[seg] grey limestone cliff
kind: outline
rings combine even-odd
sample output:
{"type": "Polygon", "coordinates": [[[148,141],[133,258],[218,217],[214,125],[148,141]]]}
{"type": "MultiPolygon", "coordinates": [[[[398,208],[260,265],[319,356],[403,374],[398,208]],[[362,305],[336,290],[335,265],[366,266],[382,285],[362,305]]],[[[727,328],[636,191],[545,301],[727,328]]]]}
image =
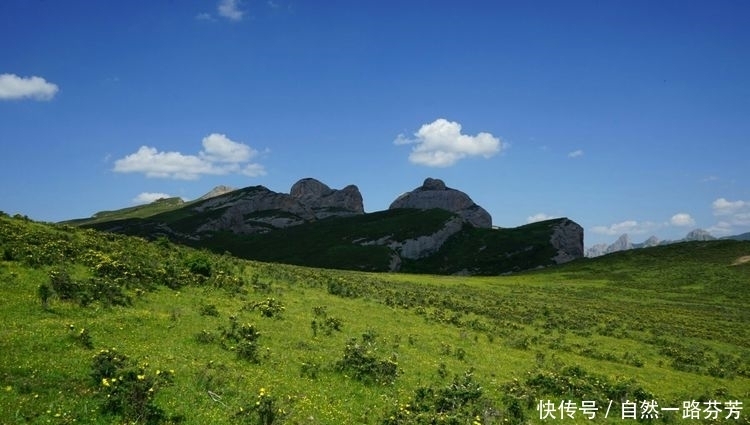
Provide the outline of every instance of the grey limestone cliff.
{"type": "Polygon", "coordinates": [[[571,261],[584,256],[584,249],[583,245],[584,237],[584,231],[581,226],[569,219],[564,219],[554,227],[552,234],[550,238],[550,242],[557,251],[557,253],[552,259],[556,264],[560,264],[571,261]]]}
{"type": "Polygon", "coordinates": [[[389,209],[406,208],[429,209],[437,208],[444,209],[457,214],[466,222],[478,228],[491,228],[492,224],[492,219],[489,213],[477,204],[465,193],[455,189],[448,188],[442,180],[437,179],[427,178],[421,186],[400,196],[390,205],[389,209]]]}
{"type": "Polygon", "coordinates": [[[256,186],[230,192],[206,199],[193,208],[196,212],[211,215],[211,211],[222,211],[217,218],[210,218],[196,230],[199,232],[226,230],[242,234],[265,232],[275,228],[283,228],[333,216],[350,216],[364,213],[362,197],[357,187],[350,185],[340,190],[332,189],[315,179],[307,178],[296,182],[292,187],[289,194],[275,192],[263,186],[256,186]]]}

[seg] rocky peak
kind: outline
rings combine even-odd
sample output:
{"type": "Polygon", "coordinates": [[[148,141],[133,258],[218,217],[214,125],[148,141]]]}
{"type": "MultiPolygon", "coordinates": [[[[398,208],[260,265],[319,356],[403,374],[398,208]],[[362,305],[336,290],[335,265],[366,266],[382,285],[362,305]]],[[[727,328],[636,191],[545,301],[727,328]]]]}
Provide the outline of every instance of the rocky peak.
{"type": "Polygon", "coordinates": [[[633,247],[632,243],[628,234],[622,234],[613,244],[609,245],[606,251],[608,253],[617,252],[632,249],[633,247]]]}
{"type": "Polygon", "coordinates": [[[683,240],[686,241],[704,241],[715,240],[716,238],[707,231],[702,229],[696,229],[689,232],[683,240]]]}
{"type": "Polygon", "coordinates": [[[213,198],[233,191],[236,189],[231,187],[223,185],[220,185],[213,188],[212,190],[198,198],[197,200],[203,200],[213,198]]]}
{"type": "Polygon", "coordinates": [[[488,212],[478,205],[465,193],[455,189],[448,188],[442,180],[437,179],[427,178],[421,186],[400,196],[390,205],[389,209],[405,208],[428,209],[438,208],[447,210],[457,214],[462,217],[464,221],[476,227],[483,228],[491,228],[492,222],[491,216],[488,212]]]}
{"type": "Polygon", "coordinates": [[[325,184],[313,178],[304,178],[293,184],[290,190],[290,195],[302,201],[302,202],[315,200],[331,193],[332,189],[325,184]]]}
{"type": "Polygon", "coordinates": [[[290,195],[297,200],[314,211],[317,218],[324,218],[333,215],[346,215],[363,214],[364,212],[362,195],[356,185],[349,185],[340,190],[332,189],[323,183],[313,178],[304,178],[295,183],[290,190],[290,195]]]}
{"type": "Polygon", "coordinates": [[[660,242],[659,238],[654,235],[650,236],[647,240],[642,243],[643,247],[652,247],[657,246],[661,243],[660,242]]]}

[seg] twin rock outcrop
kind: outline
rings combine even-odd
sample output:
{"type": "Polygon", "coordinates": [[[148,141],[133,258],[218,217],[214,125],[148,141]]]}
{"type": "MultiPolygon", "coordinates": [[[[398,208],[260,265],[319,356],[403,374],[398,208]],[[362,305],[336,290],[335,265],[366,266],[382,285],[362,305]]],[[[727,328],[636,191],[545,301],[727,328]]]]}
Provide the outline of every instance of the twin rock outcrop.
{"type": "Polygon", "coordinates": [[[364,214],[363,202],[361,194],[356,186],[350,185],[340,190],[332,189],[318,180],[307,178],[299,181],[292,186],[289,194],[275,192],[263,186],[257,186],[236,190],[206,199],[196,205],[193,209],[197,214],[218,215],[217,219],[209,219],[197,229],[198,233],[217,231],[229,231],[240,234],[264,233],[274,229],[283,228],[334,216],[340,217],[364,214]]]}

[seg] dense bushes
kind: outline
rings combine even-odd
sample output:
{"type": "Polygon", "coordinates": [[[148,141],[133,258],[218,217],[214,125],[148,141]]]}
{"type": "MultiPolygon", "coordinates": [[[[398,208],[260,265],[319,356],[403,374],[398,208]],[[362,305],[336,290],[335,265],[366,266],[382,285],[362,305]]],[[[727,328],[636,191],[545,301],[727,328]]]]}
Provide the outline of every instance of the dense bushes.
{"type": "Polygon", "coordinates": [[[129,422],[151,424],[158,424],[163,422],[167,417],[164,411],[154,403],[154,398],[159,389],[172,383],[174,372],[158,370],[151,372],[148,363],[138,363],[113,350],[101,350],[93,359],[91,367],[91,377],[95,387],[101,398],[101,408],[104,413],[116,415],[129,422]]]}
{"type": "Polygon", "coordinates": [[[401,404],[387,415],[382,425],[433,424],[453,424],[457,425],[470,424],[491,424],[498,415],[498,411],[493,407],[491,402],[485,396],[483,387],[475,380],[471,371],[467,371],[461,376],[456,376],[451,383],[443,387],[426,386],[417,388],[412,399],[407,403],[401,404]]]}
{"type": "Polygon", "coordinates": [[[354,379],[368,383],[388,384],[393,383],[399,372],[398,365],[394,356],[385,360],[378,359],[375,354],[376,352],[376,346],[373,338],[366,333],[363,337],[361,343],[355,338],[350,339],[347,343],[344,350],[343,358],[336,363],[336,369],[349,375],[354,379]]]}

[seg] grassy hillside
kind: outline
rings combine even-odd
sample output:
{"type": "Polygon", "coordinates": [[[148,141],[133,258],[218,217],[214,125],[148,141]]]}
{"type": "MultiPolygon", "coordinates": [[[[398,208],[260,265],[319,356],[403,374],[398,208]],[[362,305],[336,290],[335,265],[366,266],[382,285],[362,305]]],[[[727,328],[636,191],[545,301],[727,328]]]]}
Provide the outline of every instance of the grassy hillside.
{"type": "Polygon", "coordinates": [[[110,211],[101,211],[96,213],[90,218],[76,219],[65,222],[65,224],[77,225],[81,225],[136,218],[147,218],[162,213],[180,208],[186,204],[181,198],[177,197],[159,199],[151,203],[110,211]]]}
{"type": "Polygon", "coordinates": [[[745,403],[737,418],[722,422],[735,424],[750,423],[750,263],[731,264],[750,253],[749,242],[729,241],[689,243],[625,252],[535,272],[499,277],[455,277],[337,271],[247,261],[174,245],[163,239],[150,243],[137,238],[0,217],[0,320],[6,324],[0,332],[0,424],[40,423],[325,424],[359,423],[378,424],[454,423],[463,424],[548,423],[560,420],[540,419],[539,402],[596,402],[599,410],[591,421],[579,410],[563,423],[624,423],[620,412],[633,401],[656,401],[660,407],[678,407],[679,412],[662,412],[653,423],[700,424],[700,419],[682,419],[683,401],[695,401],[704,410],[716,399],[722,421],[734,401],[745,403]]]}

